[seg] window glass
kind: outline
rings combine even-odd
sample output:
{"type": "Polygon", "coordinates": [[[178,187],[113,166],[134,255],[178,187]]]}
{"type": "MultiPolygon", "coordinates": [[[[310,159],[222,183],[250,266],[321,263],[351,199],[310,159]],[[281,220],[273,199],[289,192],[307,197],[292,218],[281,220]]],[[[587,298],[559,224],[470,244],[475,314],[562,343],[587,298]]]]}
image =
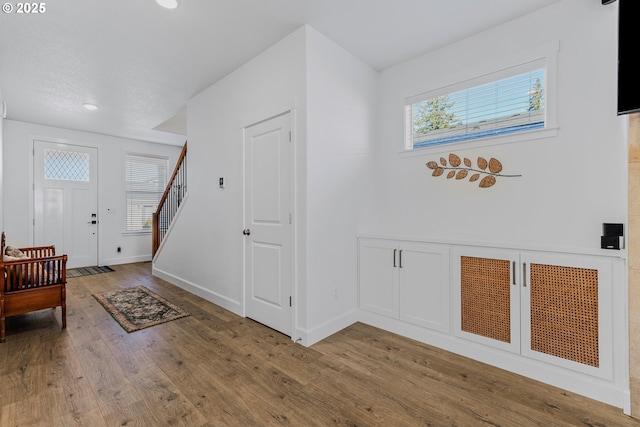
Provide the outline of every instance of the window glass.
{"type": "Polygon", "coordinates": [[[151,231],[153,213],[155,212],[166,185],[168,161],[166,158],[127,154],[125,168],[127,221],[126,226],[126,231],[151,231]]]}
{"type": "Polygon", "coordinates": [[[89,182],[89,154],[87,153],[50,149],[45,149],[44,154],[44,179],[51,180],[57,180],[78,181],[89,182]]]}
{"type": "MultiPolygon", "coordinates": [[[[505,70],[495,74],[494,79],[484,83],[452,91],[440,91],[410,98],[406,106],[407,126],[407,140],[405,149],[413,149],[499,136],[546,128],[545,97],[545,68],[536,68],[527,71],[505,76],[505,70]]],[[[487,75],[482,79],[487,81],[487,75]]]]}

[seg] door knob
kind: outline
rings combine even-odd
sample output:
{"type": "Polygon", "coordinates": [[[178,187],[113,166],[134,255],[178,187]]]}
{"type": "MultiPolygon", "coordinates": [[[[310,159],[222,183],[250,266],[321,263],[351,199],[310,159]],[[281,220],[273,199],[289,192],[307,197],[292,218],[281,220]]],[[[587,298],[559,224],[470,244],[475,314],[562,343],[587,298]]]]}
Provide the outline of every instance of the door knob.
{"type": "Polygon", "coordinates": [[[251,233],[250,229],[244,229],[243,231],[243,235],[246,235],[247,236],[251,234],[251,233]]]}

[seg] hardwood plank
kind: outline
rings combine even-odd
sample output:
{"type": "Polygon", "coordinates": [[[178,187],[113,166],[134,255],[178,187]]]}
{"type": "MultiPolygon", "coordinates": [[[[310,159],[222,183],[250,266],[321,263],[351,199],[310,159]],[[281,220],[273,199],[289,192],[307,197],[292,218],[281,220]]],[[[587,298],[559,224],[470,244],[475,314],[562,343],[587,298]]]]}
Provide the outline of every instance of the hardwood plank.
{"type": "Polygon", "coordinates": [[[0,344],[0,426],[195,426],[416,426],[571,427],[575,426],[640,427],[640,420],[623,415],[622,410],[358,322],[309,348],[293,343],[291,339],[258,323],[236,315],[201,298],[150,275],[150,262],[114,266],[115,272],[69,279],[67,287],[68,329],[60,331],[59,311],[47,310],[9,319],[7,342],[0,344]],[[190,312],[192,316],[127,334],[93,297],[94,293],[138,285],[143,285],[190,312]]]}
{"type": "Polygon", "coordinates": [[[61,416],[57,420],[57,424],[52,424],[52,427],[107,427],[107,422],[98,408],[95,408],[87,413],[77,413],[71,412],[61,416]]]}
{"type": "Polygon", "coordinates": [[[384,372],[377,371],[377,376],[412,379],[402,389],[415,388],[417,393],[428,393],[436,384],[440,394],[465,392],[481,405],[491,407],[499,412],[512,411],[527,418],[521,423],[534,423],[539,417],[539,412],[530,410],[531,406],[542,409],[546,408],[555,425],[573,426],[601,422],[596,416],[584,417],[584,413],[589,413],[588,406],[583,404],[591,400],[499,369],[488,369],[485,364],[457,355],[450,354],[418,342],[413,342],[413,346],[407,346],[410,340],[391,334],[386,334],[379,338],[372,338],[375,328],[366,325],[358,324],[336,336],[335,345],[340,348],[353,349],[352,354],[363,355],[360,349],[367,348],[366,358],[379,361],[378,365],[384,372]],[[565,405],[580,405],[583,411],[563,411],[565,405]]]}
{"type": "Polygon", "coordinates": [[[138,401],[142,398],[132,385],[130,380],[114,359],[104,341],[99,340],[74,348],[78,352],[86,375],[89,380],[91,387],[96,398],[96,402],[103,414],[116,412],[138,401]]]}
{"type": "Polygon", "coordinates": [[[40,400],[40,404],[46,404],[55,409],[61,419],[69,419],[79,422],[83,420],[95,420],[95,400],[90,381],[85,375],[83,364],[80,359],[81,354],[76,351],[72,344],[72,340],[66,337],[52,342],[46,353],[50,356],[46,362],[47,392],[40,400]]]}

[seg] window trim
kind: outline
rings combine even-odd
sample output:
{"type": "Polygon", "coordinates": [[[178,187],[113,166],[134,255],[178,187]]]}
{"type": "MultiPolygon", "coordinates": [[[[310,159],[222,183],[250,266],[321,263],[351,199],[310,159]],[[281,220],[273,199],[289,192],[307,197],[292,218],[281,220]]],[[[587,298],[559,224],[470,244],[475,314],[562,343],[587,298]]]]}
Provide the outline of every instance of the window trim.
{"type": "Polygon", "coordinates": [[[559,41],[555,41],[490,62],[458,74],[444,77],[410,93],[401,94],[403,121],[403,136],[399,153],[401,158],[428,155],[445,151],[469,149],[510,143],[549,138],[557,135],[557,54],[559,50],[559,41]],[[544,128],[496,136],[492,136],[462,141],[417,148],[413,148],[411,115],[407,113],[407,109],[415,102],[451,93],[498,80],[503,77],[514,76],[520,72],[537,68],[545,68],[545,124],[544,128]],[[411,141],[410,147],[407,141],[411,141]]]}

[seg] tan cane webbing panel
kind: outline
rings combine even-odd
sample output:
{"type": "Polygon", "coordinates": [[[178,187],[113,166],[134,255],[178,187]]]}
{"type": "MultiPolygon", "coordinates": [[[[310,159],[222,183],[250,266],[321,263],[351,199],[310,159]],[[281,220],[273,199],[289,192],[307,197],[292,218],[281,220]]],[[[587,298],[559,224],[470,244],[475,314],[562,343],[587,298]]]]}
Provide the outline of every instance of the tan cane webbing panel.
{"type": "Polygon", "coordinates": [[[510,260],[503,260],[462,256],[461,261],[461,329],[467,332],[509,343],[511,335],[510,326],[510,260]]]}
{"type": "Polygon", "coordinates": [[[596,367],[599,367],[598,334],[598,271],[592,269],[536,264],[530,264],[531,324],[531,349],[540,352],[596,367]]]}

